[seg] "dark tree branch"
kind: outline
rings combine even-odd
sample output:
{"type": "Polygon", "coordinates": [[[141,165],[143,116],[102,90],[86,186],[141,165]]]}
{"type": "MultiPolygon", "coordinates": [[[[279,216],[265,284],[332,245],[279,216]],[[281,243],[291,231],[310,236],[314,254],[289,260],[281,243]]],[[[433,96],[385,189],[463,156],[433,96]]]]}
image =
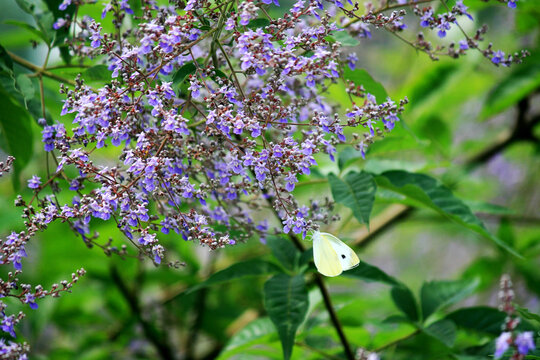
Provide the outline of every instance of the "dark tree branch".
{"type": "Polygon", "coordinates": [[[168,343],[165,335],[159,333],[157,329],[148,321],[143,318],[142,311],[138,298],[134,292],[129,289],[120,275],[116,266],[111,265],[110,270],[111,277],[118,288],[121,294],[127,302],[132,313],[142,328],[146,338],[153,344],[159,354],[161,359],[166,360],[172,360],[174,359],[172,347],[168,343]]]}

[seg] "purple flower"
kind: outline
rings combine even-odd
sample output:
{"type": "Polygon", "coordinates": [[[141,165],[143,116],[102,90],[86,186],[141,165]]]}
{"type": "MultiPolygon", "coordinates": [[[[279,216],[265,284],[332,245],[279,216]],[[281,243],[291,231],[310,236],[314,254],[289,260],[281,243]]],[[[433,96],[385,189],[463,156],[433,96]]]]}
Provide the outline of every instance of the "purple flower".
{"type": "Polygon", "coordinates": [[[298,181],[296,177],[293,173],[290,173],[285,177],[286,183],[285,187],[287,191],[291,192],[293,191],[295,187],[295,183],[299,182],[298,181]]]}
{"type": "Polygon", "coordinates": [[[194,99],[195,98],[199,97],[200,93],[200,90],[198,90],[202,87],[198,80],[195,79],[190,81],[190,87],[187,89],[192,92],[191,95],[194,99]]]}
{"type": "Polygon", "coordinates": [[[131,9],[129,5],[128,0],[122,0],[120,5],[120,9],[125,11],[127,13],[131,15],[135,14],[134,13],[132,9],[131,9]]]}
{"type": "Polygon", "coordinates": [[[437,33],[440,38],[442,38],[446,36],[446,31],[450,30],[450,24],[445,20],[441,20],[441,22],[438,26],[439,30],[438,33],[437,33]]]}
{"type": "Polygon", "coordinates": [[[37,189],[39,188],[41,184],[41,180],[39,176],[33,175],[31,179],[28,180],[28,187],[31,189],[37,189]]]}
{"type": "Polygon", "coordinates": [[[271,4],[273,1],[274,5],[275,5],[279,7],[280,5],[278,1],[276,0],[260,0],[265,4],[271,4]]]}
{"type": "Polygon", "coordinates": [[[58,9],[63,11],[66,10],[69,5],[71,5],[71,0],[63,0],[63,2],[59,5],[58,9]]]}
{"type": "Polygon", "coordinates": [[[63,18],[58,18],[56,22],[53,25],[53,29],[57,30],[63,27],[67,24],[67,20],[63,18]]]}
{"type": "Polygon", "coordinates": [[[14,331],[14,324],[15,326],[14,316],[12,315],[10,316],[6,316],[3,318],[1,323],[0,326],[3,331],[9,333],[12,337],[16,337],[16,335],[14,331]]]}
{"type": "Polygon", "coordinates": [[[101,40],[103,37],[100,33],[98,28],[98,30],[92,31],[92,33],[90,37],[91,41],[91,46],[94,48],[96,48],[100,46],[101,44],[101,40]]]}
{"type": "Polygon", "coordinates": [[[357,60],[358,62],[358,58],[356,54],[357,53],[350,53],[347,58],[349,68],[352,70],[355,70],[356,64],[357,60]]]}
{"type": "Polygon", "coordinates": [[[516,8],[517,4],[516,5],[517,0],[508,0],[508,4],[507,4],[509,8],[516,8]]]}
{"type": "Polygon", "coordinates": [[[31,309],[36,310],[38,307],[37,303],[35,301],[35,297],[33,294],[29,293],[26,294],[24,299],[23,302],[29,305],[31,309]]]}
{"type": "Polygon", "coordinates": [[[236,23],[236,22],[234,17],[229,17],[226,22],[225,25],[225,30],[231,30],[235,27],[236,23]]]}
{"type": "Polygon", "coordinates": [[[533,338],[533,332],[529,331],[528,332],[524,332],[516,336],[515,343],[518,349],[518,352],[523,355],[527,355],[529,351],[534,350],[535,346],[533,338]]]}
{"type": "Polygon", "coordinates": [[[506,351],[510,346],[510,344],[512,340],[512,334],[509,332],[503,332],[496,340],[496,350],[494,355],[496,359],[500,358],[506,351]]]}
{"type": "Polygon", "coordinates": [[[428,9],[421,17],[421,20],[420,25],[423,27],[428,27],[433,20],[433,11],[432,9],[428,9]]]}
{"type": "Polygon", "coordinates": [[[499,64],[503,59],[504,61],[505,54],[503,51],[499,50],[493,54],[491,61],[495,64],[499,64]]]}

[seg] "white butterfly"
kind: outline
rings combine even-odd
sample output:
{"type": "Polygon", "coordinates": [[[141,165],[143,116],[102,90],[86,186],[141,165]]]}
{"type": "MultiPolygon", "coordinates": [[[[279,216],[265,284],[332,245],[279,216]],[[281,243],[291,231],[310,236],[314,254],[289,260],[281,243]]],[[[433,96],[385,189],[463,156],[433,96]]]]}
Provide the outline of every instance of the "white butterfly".
{"type": "Polygon", "coordinates": [[[313,244],[313,252],[314,260],[317,270],[322,274],[326,276],[333,277],[340,275],[343,271],[351,269],[359,265],[360,260],[353,250],[343,242],[332,234],[315,231],[312,236],[313,244]]]}

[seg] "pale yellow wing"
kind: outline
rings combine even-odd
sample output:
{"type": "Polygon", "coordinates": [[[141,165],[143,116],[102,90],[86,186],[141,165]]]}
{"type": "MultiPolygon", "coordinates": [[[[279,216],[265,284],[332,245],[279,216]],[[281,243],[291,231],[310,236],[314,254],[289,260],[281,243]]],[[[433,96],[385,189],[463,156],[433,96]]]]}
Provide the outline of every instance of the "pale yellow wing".
{"type": "Polygon", "coordinates": [[[326,276],[332,277],[340,275],[342,272],[342,263],[339,258],[337,253],[328,238],[320,235],[322,234],[316,231],[313,235],[313,250],[314,260],[317,270],[322,274],[326,276]]]}
{"type": "Polygon", "coordinates": [[[351,248],[338,238],[331,234],[327,233],[320,233],[320,237],[329,241],[334,250],[337,254],[339,260],[343,271],[348,270],[355,267],[359,265],[360,260],[356,254],[351,248]]]}

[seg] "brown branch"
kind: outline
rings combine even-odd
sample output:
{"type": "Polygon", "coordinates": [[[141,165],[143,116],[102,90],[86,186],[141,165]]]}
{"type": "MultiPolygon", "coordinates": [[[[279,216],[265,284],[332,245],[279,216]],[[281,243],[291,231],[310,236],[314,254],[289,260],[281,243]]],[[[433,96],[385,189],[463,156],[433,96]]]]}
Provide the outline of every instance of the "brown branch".
{"type": "MultiPolygon", "coordinates": [[[[428,3],[436,0],[418,0],[416,1],[415,1],[404,4],[395,3],[395,4],[387,5],[376,10],[372,12],[373,15],[377,15],[390,10],[394,10],[405,7],[410,6],[416,5],[424,3],[428,3]]],[[[355,23],[361,20],[361,17],[356,17],[356,18],[352,20],[342,27],[346,28],[355,23]]]]}
{"type": "Polygon", "coordinates": [[[139,300],[135,293],[129,289],[120,275],[116,266],[111,265],[110,270],[110,274],[112,279],[118,288],[121,294],[127,302],[132,313],[141,326],[146,337],[155,347],[159,354],[161,359],[166,360],[173,360],[174,358],[173,351],[170,345],[168,344],[166,335],[160,334],[152,324],[143,318],[142,313],[143,311],[140,305],[139,300]]]}
{"type": "Polygon", "coordinates": [[[409,216],[413,212],[413,208],[402,204],[394,204],[389,206],[380,214],[373,218],[370,222],[370,228],[365,227],[363,228],[355,234],[353,245],[362,247],[366,246],[379,234],[391,227],[393,223],[409,216]]]}
{"type": "Polygon", "coordinates": [[[8,51],[7,53],[14,62],[30,70],[33,70],[37,75],[41,75],[55,80],[59,82],[68,84],[76,87],[76,82],[72,80],[64,78],[49,71],[45,70],[38,66],[20,57],[13,53],[8,51]]]}

